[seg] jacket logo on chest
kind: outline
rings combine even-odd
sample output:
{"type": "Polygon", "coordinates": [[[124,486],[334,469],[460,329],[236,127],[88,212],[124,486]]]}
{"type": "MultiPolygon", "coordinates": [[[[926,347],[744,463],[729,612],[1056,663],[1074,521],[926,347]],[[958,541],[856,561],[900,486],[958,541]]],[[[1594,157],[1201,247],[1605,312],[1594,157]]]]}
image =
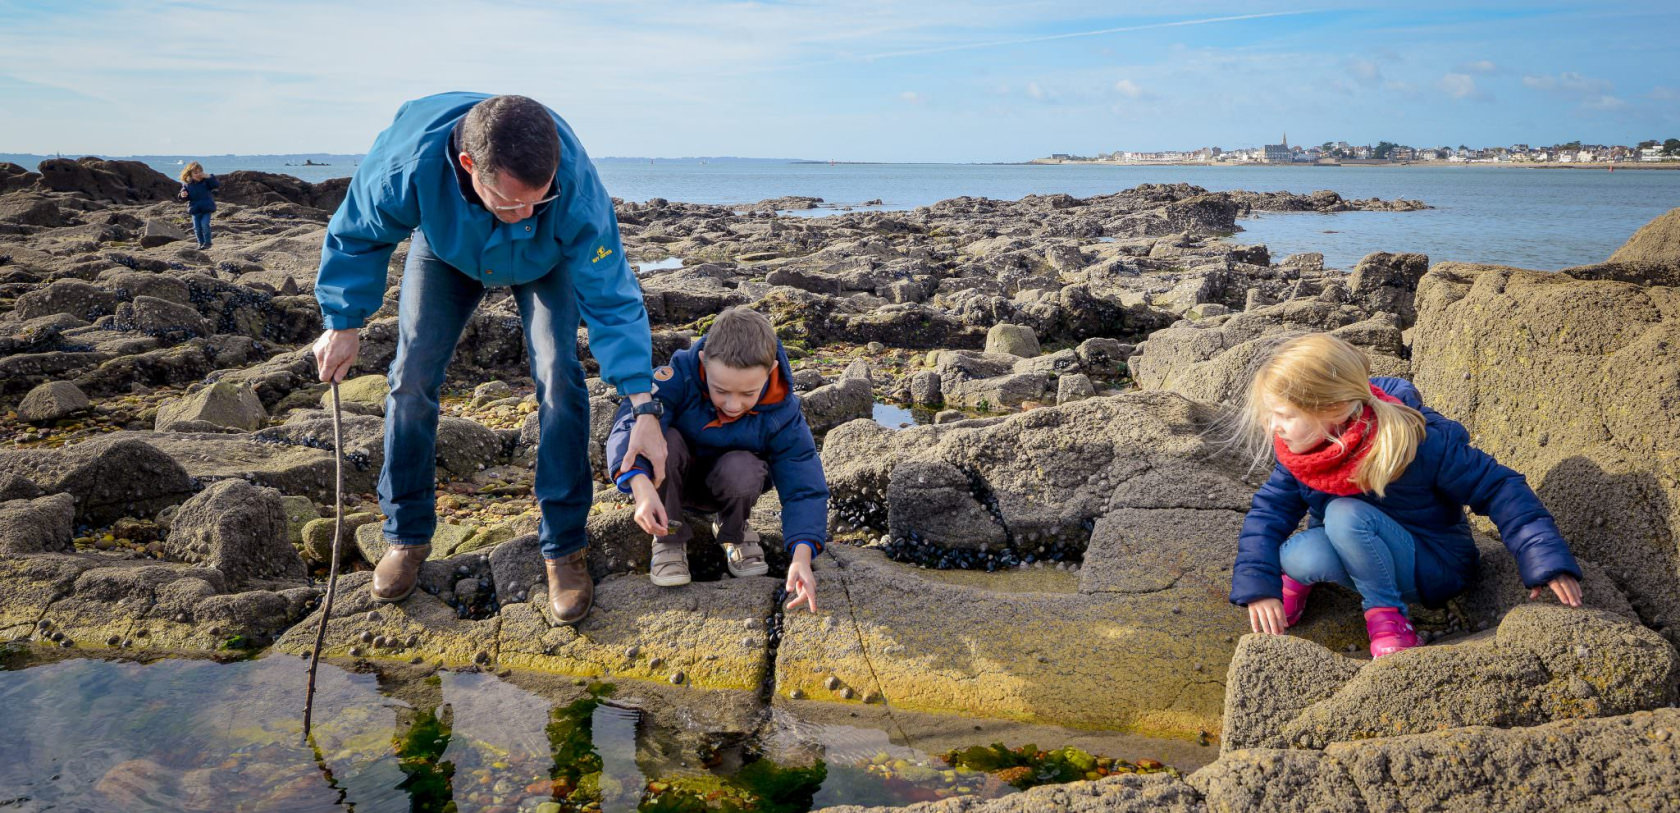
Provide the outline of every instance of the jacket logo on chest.
{"type": "Polygon", "coordinates": [[[592,264],[597,262],[610,256],[614,253],[612,250],[604,246],[599,246],[595,255],[591,260],[592,264]]]}

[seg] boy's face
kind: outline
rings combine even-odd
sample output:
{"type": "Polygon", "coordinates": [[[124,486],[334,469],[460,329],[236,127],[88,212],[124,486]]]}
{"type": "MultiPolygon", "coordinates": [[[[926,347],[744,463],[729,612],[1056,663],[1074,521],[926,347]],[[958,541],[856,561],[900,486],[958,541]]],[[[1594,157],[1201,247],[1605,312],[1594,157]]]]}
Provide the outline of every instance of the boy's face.
{"type": "Polygon", "coordinates": [[[770,368],[757,366],[740,368],[707,359],[701,354],[706,374],[706,384],[711,401],[718,413],[726,420],[738,419],[756,406],[770,376],[770,368]]]}

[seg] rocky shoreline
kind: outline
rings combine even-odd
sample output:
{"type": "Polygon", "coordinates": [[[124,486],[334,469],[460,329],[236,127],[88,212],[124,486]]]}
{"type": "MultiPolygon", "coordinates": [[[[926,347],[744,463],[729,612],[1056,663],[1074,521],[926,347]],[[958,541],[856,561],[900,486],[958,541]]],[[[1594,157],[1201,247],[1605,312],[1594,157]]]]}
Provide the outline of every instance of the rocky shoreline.
{"type": "MultiPolygon", "coordinates": [[[[1680,334],[1680,209],[1656,220],[1602,265],[1551,272],[1443,263],[1415,254],[1372,254],[1346,275],[1310,253],[1283,258],[1227,240],[1251,211],[1415,210],[1416,201],[1348,201],[1335,194],[1213,193],[1183,184],[1142,186],[1104,197],[958,198],[911,211],[788,217],[786,199],[738,209],[655,200],[618,206],[626,253],[641,271],[658,362],[693,339],[722,307],[748,303],[770,315],[789,351],[833,490],[834,554],[820,563],[825,613],[782,617],[776,577],[728,579],[713,545],[697,545],[695,585],[662,591],[645,580],[647,545],[614,489],[602,482],[589,526],[598,609],[579,629],[547,627],[537,609],[543,588],[529,493],[536,420],[517,317],[507,294],[492,293],[467,328],[452,368],[439,439],[440,530],[414,598],[388,607],[366,601],[365,571],[347,574],[328,632],[328,657],[381,670],[463,669],[642,682],[665,693],[733,696],[745,720],[777,707],[968,715],[1219,743],[1220,759],[1187,778],[1130,775],[938,809],[1267,809],[1271,807],[1506,806],[1527,794],[1603,809],[1677,795],[1675,742],[1680,610],[1680,411],[1673,346],[1680,334]],[[1256,479],[1217,442],[1220,409],[1270,340],[1300,330],[1330,330],[1367,350],[1381,373],[1414,378],[1432,405],[1467,424],[1479,445],[1530,477],[1584,563],[1589,611],[1529,602],[1500,543],[1484,539],[1484,579],[1447,611],[1417,615],[1433,645],[1373,664],[1340,654],[1363,643],[1353,596],[1328,590],[1289,639],[1259,639],[1224,598],[1235,537],[1256,479]],[[871,419],[879,402],[909,407],[928,424],[891,429],[871,419]],[[1428,702],[1439,685],[1452,685],[1452,703],[1428,702]]],[[[332,430],[306,348],[320,327],[311,289],[323,229],[345,186],[248,172],[224,175],[214,250],[190,248],[173,181],[139,164],[84,159],[0,170],[0,639],[103,655],[307,653],[331,540],[332,430]]],[[[386,303],[364,332],[358,376],[343,387],[355,571],[381,553],[373,486],[382,454],[383,369],[393,355],[398,249],[386,303]]],[[[596,468],[615,398],[591,379],[596,468]]],[[[773,497],[753,519],[772,551],[780,535],[773,497]]]]}

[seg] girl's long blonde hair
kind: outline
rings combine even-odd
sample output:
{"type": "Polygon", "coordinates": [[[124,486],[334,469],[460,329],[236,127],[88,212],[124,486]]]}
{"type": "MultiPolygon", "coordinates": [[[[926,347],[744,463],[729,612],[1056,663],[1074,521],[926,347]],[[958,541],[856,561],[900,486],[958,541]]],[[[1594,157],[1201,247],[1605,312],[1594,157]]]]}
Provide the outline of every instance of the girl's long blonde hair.
{"type": "Polygon", "coordinates": [[[180,173],[180,180],[183,184],[191,182],[193,174],[204,169],[199,161],[194,161],[187,164],[180,173]]]}
{"type": "MultiPolygon", "coordinates": [[[[1256,465],[1268,464],[1274,451],[1269,399],[1283,402],[1333,427],[1358,417],[1367,405],[1373,409],[1376,425],[1369,453],[1359,462],[1352,480],[1360,489],[1383,497],[1387,486],[1399,477],[1415,458],[1416,451],[1425,434],[1425,419],[1417,409],[1380,399],[1371,392],[1369,360],[1362,351],[1343,340],[1321,332],[1293,338],[1280,345],[1256,368],[1237,416],[1241,441],[1256,465]]],[[[1328,432],[1333,442],[1341,443],[1334,432],[1328,432]]]]}

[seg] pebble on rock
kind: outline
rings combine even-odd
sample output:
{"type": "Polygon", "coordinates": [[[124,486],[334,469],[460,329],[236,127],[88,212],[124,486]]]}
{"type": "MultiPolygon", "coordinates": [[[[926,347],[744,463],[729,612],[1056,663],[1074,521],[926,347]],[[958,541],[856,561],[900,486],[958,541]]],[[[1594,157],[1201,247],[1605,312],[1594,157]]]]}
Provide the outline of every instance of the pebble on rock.
{"type": "Polygon", "coordinates": [[[669,681],[674,685],[680,685],[685,682],[686,678],[685,674],[680,670],[670,674],[669,681]]]}

